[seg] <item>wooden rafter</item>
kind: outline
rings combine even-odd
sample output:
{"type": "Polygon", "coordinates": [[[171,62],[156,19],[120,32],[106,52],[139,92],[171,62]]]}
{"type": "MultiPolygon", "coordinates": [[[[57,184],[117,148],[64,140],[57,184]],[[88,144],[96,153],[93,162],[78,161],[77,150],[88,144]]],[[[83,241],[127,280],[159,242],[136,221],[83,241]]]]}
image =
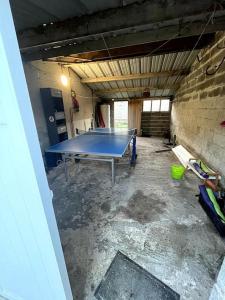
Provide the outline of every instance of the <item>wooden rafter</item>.
{"type": "Polygon", "coordinates": [[[122,92],[133,92],[144,91],[145,89],[156,90],[167,89],[176,90],[178,87],[178,85],[171,85],[167,86],[156,86],[140,87],[125,87],[119,88],[105,89],[101,89],[95,90],[93,91],[97,94],[104,94],[108,93],[112,94],[122,92]]]}
{"type": "Polygon", "coordinates": [[[103,82],[120,81],[126,80],[141,79],[146,78],[161,77],[165,77],[179,75],[186,75],[190,72],[189,71],[188,69],[183,69],[179,70],[175,70],[158,72],[141,73],[137,74],[132,74],[116,76],[110,76],[93,78],[89,78],[81,79],[81,82],[84,83],[99,83],[103,82]]]}
{"type": "MultiPolygon", "coordinates": [[[[136,101],[151,100],[155,100],[159,99],[160,100],[164,99],[168,100],[168,99],[172,101],[172,100],[174,96],[172,95],[169,95],[165,96],[156,96],[142,97],[144,96],[140,97],[127,97],[113,98],[113,101],[136,101]]],[[[111,102],[112,100],[108,98],[106,98],[103,100],[111,102]]]]}
{"type": "MultiPolygon", "coordinates": [[[[141,97],[133,97],[128,99],[131,101],[133,100],[134,101],[152,100],[155,100],[160,99],[158,100],[167,99],[171,100],[173,97],[172,95],[167,95],[169,96],[157,96],[141,97]]],[[[116,98],[115,101],[117,100],[116,98]]]]}

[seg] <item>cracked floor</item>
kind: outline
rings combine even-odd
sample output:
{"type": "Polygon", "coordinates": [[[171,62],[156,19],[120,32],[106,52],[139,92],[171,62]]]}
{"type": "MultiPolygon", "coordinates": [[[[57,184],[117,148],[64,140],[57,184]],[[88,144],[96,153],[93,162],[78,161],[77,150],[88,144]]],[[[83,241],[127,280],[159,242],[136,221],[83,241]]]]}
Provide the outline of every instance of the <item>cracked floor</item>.
{"type": "Polygon", "coordinates": [[[74,299],[79,300],[95,300],[94,292],[104,275],[118,249],[181,295],[181,299],[207,300],[222,262],[224,254],[224,242],[220,237],[199,204],[195,196],[198,192],[199,179],[193,174],[188,172],[179,186],[175,185],[170,177],[170,164],[177,162],[172,152],[155,153],[156,150],[163,149],[162,140],[155,138],[137,138],[138,158],[135,168],[130,168],[126,163],[116,165],[116,183],[112,188],[111,181],[111,171],[109,163],[84,161],[77,164],[69,163],[70,180],[66,184],[62,166],[58,166],[48,174],[49,183],[54,195],[53,202],[74,299]]]}

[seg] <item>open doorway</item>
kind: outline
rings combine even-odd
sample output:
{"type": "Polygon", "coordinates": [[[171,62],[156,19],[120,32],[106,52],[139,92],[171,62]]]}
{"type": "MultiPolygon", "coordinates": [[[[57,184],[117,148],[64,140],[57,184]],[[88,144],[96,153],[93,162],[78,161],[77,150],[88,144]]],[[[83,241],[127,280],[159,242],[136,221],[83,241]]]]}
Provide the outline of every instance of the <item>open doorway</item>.
{"type": "Polygon", "coordinates": [[[128,128],[128,101],[118,101],[114,102],[114,127],[117,128],[128,128]]]}
{"type": "MultiPolygon", "coordinates": [[[[126,290],[121,293],[118,285],[114,290],[117,298],[159,299],[139,286],[151,286],[134,280],[133,271],[129,272],[126,266],[114,263],[116,258],[126,256],[125,262],[132,260],[142,268],[149,272],[177,293],[184,299],[208,299],[212,287],[224,253],[224,242],[217,234],[195,197],[200,181],[194,172],[185,172],[183,179],[178,182],[170,177],[171,166],[180,162],[163,140],[169,130],[190,151],[200,158],[196,166],[201,173],[200,157],[224,175],[223,126],[225,109],[223,102],[225,91],[221,87],[224,81],[223,61],[225,36],[222,32],[214,33],[225,25],[222,6],[211,1],[193,1],[193,5],[185,5],[177,1],[172,10],[167,0],[163,6],[154,1],[144,1],[138,5],[133,0],[127,5],[111,5],[109,1],[100,1],[98,6],[88,1],[85,9],[80,9],[73,0],[61,10],[56,0],[50,2],[56,5],[48,5],[43,16],[43,0],[26,1],[12,0],[14,18],[41,149],[47,172],[48,186],[42,194],[50,198],[42,202],[47,208],[53,205],[74,300],[95,299],[97,292],[103,291],[101,281],[108,282],[108,270],[115,274],[110,283],[119,282],[126,290]],[[137,137],[130,146],[137,145],[137,163],[130,167],[129,142],[131,132],[127,128],[137,128],[137,137]],[[190,27],[190,35],[177,31],[177,21],[190,27]],[[46,153],[55,155],[54,169],[46,157],[46,153]],[[114,272],[115,265],[126,270],[128,276],[114,272]],[[98,124],[98,111],[100,107],[103,121],[98,124]],[[43,100],[41,89],[47,89],[49,93],[43,100]],[[134,33],[127,28],[127,17],[131,27],[136,29],[134,33]],[[158,31],[154,26],[156,19],[161,25],[158,31]],[[152,9],[159,12],[155,18],[151,14],[152,9]],[[91,24],[99,24],[91,30],[91,24]],[[214,62],[219,66],[214,70],[214,62]],[[55,20],[55,13],[60,21],[55,20]],[[168,9],[171,13],[168,20],[168,9]]],[[[8,173],[16,180],[8,180],[6,193],[18,193],[8,201],[3,201],[4,208],[14,204],[19,214],[14,214],[8,209],[8,219],[4,209],[0,213],[11,229],[11,241],[4,224],[1,239],[6,272],[0,276],[5,290],[6,275],[10,285],[22,288],[21,279],[29,264],[22,264],[30,261],[36,268],[31,268],[23,287],[30,290],[34,286],[46,291],[42,296],[34,292],[24,299],[64,300],[57,289],[63,284],[56,282],[59,272],[53,272],[55,256],[49,260],[49,253],[55,249],[48,246],[56,235],[48,237],[48,244],[39,240],[44,239],[43,228],[53,228],[37,217],[44,211],[41,205],[37,205],[38,197],[29,197],[28,191],[40,191],[40,186],[34,187],[29,182],[36,178],[43,182],[44,175],[25,176],[26,165],[22,163],[25,151],[14,151],[25,146],[17,131],[26,126],[15,126],[16,116],[13,96],[4,97],[7,116],[3,115],[2,130],[6,154],[2,169],[3,187],[8,173]],[[19,253],[16,258],[12,246],[17,242],[18,218],[23,226],[28,219],[38,226],[27,226],[21,233],[33,239],[37,236],[37,251],[32,250],[36,244],[29,241],[24,257],[19,253]],[[16,201],[19,193],[14,186],[27,197],[26,202],[16,201]],[[27,205],[36,212],[26,218],[27,205]],[[13,168],[18,157],[19,172],[15,172],[13,168]],[[15,275],[21,280],[11,280],[10,272],[15,275]],[[53,296],[46,294],[52,286],[53,296]],[[48,279],[43,266],[52,277],[48,279]],[[10,222],[12,215],[16,216],[15,222],[10,222]],[[12,259],[5,261],[10,252],[12,259]],[[22,268],[14,269],[21,262],[22,268]],[[40,259],[35,259],[40,251],[40,259]],[[12,130],[7,134],[9,125],[12,130]],[[5,125],[5,116],[9,122],[5,125]],[[18,184],[19,178],[24,184],[18,184]],[[19,256],[20,262],[15,259],[19,256]]],[[[27,151],[31,170],[35,164],[44,168],[39,161],[30,159],[37,154],[40,145],[31,144],[27,151]]],[[[17,111],[27,110],[28,106],[24,96],[20,94],[17,111]]],[[[8,65],[15,67],[9,73],[13,76],[18,73],[18,66],[12,55],[8,65]]],[[[30,117],[26,116],[28,130],[22,136],[31,136],[30,117]]],[[[0,26],[0,32],[6,27],[5,36],[11,39],[8,26],[0,26]]],[[[110,295],[98,294],[101,299],[111,299],[110,295]]],[[[0,24],[5,20],[5,9],[1,13],[0,24]]],[[[16,86],[21,88],[21,76],[17,77],[16,86]]],[[[9,55],[16,48],[9,45],[9,55]]],[[[4,79],[0,81],[3,86],[7,76],[5,72],[4,79]]],[[[207,182],[208,173],[202,181],[207,182]]],[[[217,221],[222,221],[220,213],[217,221]]],[[[210,205],[214,213],[214,205],[210,205]]]]}

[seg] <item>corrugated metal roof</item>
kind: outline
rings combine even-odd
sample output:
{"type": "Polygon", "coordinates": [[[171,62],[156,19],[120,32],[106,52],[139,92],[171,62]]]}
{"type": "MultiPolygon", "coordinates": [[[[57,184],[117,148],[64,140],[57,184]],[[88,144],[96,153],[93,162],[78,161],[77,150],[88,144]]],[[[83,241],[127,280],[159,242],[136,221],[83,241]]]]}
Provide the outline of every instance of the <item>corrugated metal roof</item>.
{"type": "Polygon", "coordinates": [[[13,15],[15,24],[17,30],[22,30],[28,28],[35,27],[46,23],[54,22],[67,19],[73,17],[91,14],[95,12],[127,5],[139,1],[135,0],[123,0],[125,1],[117,0],[62,0],[64,1],[56,0],[10,0],[13,15]]]}
{"type": "MultiPolygon", "coordinates": [[[[72,68],[78,76],[82,79],[114,76],[146,73],[178,70],[183,69],[189,69],[196,58],[199,50],[193,50],[195,51],[190,51],[166,54],[148,57],[149,56],[133,58],[108,61],[81,63],[71,65],[72,68]]],[[[141,87],[145,88],[153,86],[159,87],[160,88],[150,90],[151,96],[171,96],[175,94],[175,89],[170,88],[173,85],[179,85],[184,76],[184,75],[179,74],[172,76],[158,77],[116,81],[93,83],[88,83],[88,86],[95,91],[107,89],[119,89],[141,87]]],[[[104,98],[131,98],[140,97],[143,95],[143,91],[134,91],[132,88],[132,91],[123,91],[123,90],[110,93],[99,92],[99,94],[104,98]]]]}

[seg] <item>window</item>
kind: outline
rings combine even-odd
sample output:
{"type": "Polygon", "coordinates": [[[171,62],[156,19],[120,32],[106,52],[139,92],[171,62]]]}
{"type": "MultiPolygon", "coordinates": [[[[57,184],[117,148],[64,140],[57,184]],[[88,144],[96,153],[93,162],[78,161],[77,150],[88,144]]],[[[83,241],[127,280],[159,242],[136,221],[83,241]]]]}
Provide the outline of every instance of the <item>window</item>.
{"type": "Polygon", "coordinates": [[[148,112],[151,111],[151,100],[146,100],[144,101],[143,102],[143,110],[144,112],[148,112]]]}
{"type": "Polygon", "coordinates": [[[152,103],[152,110],[150,111],[155,112],[159,112],[160,110],[160,100],[153,100],[152,103]]]}
{"type": "Polygon", "coordinates": [[[114,104],[114,126],[115,128],[119,128],[123,129],[124,128],[128,128],[128,101],[115,101],[114,104]]]}
{"type": "Polygon", "coordinates": [[[170,103],[169,99],[164,99],[166,100],[161,100],[161,107],[160,111],[167,112],[169,111],[170,107],[170,103]]]}
{"type": "Polygon", "coordinates": [[[163,99],[159,100],[144,100],[143,103],[143,112],[169,112],[170,108],[170,100],[168,99],[163,99]]]}

